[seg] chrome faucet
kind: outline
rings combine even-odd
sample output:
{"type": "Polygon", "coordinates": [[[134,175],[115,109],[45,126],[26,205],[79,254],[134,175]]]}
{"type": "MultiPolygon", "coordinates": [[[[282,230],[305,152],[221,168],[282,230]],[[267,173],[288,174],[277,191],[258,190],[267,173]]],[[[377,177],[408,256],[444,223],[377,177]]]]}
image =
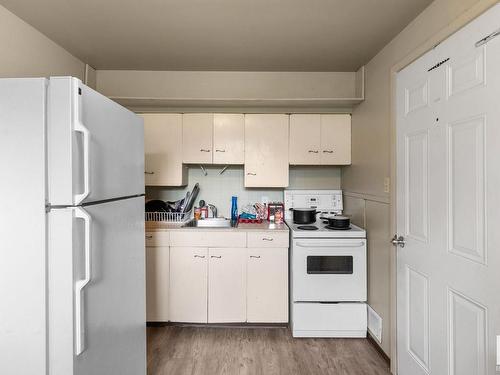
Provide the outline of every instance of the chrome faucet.
{"type": "Polygon", "coordinates": [[[215,218],[219,217],[218,216],[218,211],[217,207],[211,204],[208,204],[208,206],[210,209],[212,213],[212,216],[215,218]]]}

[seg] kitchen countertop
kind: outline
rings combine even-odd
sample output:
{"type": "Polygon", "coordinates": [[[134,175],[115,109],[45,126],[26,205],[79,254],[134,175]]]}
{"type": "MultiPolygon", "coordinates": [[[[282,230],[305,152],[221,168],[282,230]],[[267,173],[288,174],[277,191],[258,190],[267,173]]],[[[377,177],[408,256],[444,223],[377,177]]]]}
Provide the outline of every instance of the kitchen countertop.
{"type": "Polygon", "coordinates": [[[182,227],[182,224],[162,222],[146,222],[145,228],[146,232],[157,231],[170,231],[174,230],[191,231],[222,232],[247,231],[260,231],[283,232],[287,232],[290,230],[286,224],[272,225],[268,221],[264,221],[259,224],[241,223],[235,228],[218,228],[196,227],[182,227]]]}

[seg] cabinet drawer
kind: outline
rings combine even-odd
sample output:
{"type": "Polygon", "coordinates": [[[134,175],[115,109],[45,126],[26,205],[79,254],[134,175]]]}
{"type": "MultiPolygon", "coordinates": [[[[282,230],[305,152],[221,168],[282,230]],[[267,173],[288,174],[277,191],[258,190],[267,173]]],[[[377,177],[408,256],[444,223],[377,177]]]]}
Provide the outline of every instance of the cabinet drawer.
{"type": "Polygon", "coordinates": [[[247,237],[247,243],[249,248],[260,248],[264,247],[279,248],[277,247],[285,248],[289,248],[289,236],[288,232],[264,232],[248,232],[247,237]]]}
{"type": "Polygon", "coordinates": [[[170,242],[170,233],[165,231],[161,231],[163,232],[146,232],[145,237],[145,241],[146,247],[157,247],[164,246],[168,247],[170,242]]]}
{"type": "Polygon", "coordinates": [[[189,230],[185,231],[177,231],[171,232],[170,240],[171,246],[206,247],[219,247],[223,248],[232,247],[242,248],[246,247],[246,233],[242,232],[220,231],[221,232],[208,231],[189,230]]]}

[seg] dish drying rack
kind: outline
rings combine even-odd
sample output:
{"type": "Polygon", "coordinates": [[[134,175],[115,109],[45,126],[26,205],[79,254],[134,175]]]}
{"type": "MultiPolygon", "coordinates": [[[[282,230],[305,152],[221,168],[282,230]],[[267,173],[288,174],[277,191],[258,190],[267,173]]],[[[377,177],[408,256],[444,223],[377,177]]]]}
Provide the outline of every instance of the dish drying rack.
{"type": "Polygon", "coordinates": [[[176,212],[145,212],[145,221],[150,222],[164,222],[177,223],[181,223],[185,222],[189,220],[191,215],[191,211],[182,213],[176,212]]]}

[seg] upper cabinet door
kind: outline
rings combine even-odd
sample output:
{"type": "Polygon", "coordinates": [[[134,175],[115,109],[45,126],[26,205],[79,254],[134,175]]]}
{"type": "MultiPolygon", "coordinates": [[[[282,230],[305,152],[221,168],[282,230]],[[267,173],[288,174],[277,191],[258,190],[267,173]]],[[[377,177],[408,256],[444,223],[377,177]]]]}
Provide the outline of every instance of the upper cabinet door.
{"type": "Polygon", "coordinates": [[[182,164],[182,114],[142,114],[144,121],[145,175],[145,182],[146,186],[181,186],[187,184],[187,170],[182,164]]]}
{"type": "Polygon", "coordinates": [[[328,165],[347,165],[351,164],[351,115],[347,114],[333,114],[329,115],[321,115],[321,164],[328,165]]]}
{"type": "Polygon", "coordinates": [[[244,164],[244,114],[214,114],[213,133],[213,164],[244,164]]]}
{"type": "Polygon", "coordinates": [[[247,114],[245,117],[245,165],[244,169],[245,177],[245,187],[287,187],[289,182],[288,144],[289,128],[289,116],[281,114],[247,114]]]}
{"type": "Polygon", "coordinates": [[[290,131],[289,154],[289,163],[292,165],[318,165],[321,161],[321,153],[320,149],[321,145],[321,118],[319,114],[294,114],[290,116],[290,131]]]}
{"type": "Polygon", "coordinates": [[[192,113],[183,115],[183,136],[182,140],[183,148],[183,162],[187,164],[212,164],[213,124],[214,115],[206,113],[192,113]]]}

